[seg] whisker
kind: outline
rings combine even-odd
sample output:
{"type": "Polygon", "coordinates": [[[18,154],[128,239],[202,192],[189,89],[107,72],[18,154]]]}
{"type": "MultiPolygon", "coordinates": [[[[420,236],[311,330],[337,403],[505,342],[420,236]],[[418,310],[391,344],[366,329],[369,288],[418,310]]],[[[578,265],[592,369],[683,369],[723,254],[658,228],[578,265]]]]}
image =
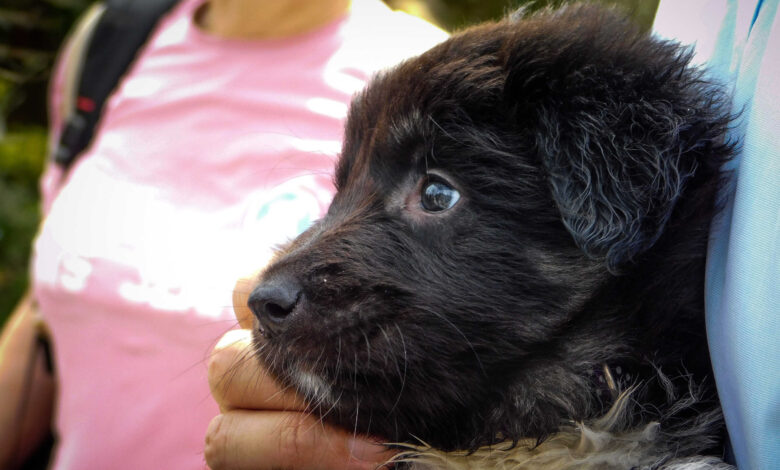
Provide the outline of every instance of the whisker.
{"type": "Polygon", "coordinates": [[[403,392],[405,388],[407,369],[408,359],[407,355],[407,351],[404,338],[403,333],[397,323],[394,325],[398,332],[402,344],[404,361],[404,365],[401,383],[401,387],[395,402],[387,414],[390,415],[393,413],[400,402],[403,392]]]}
{"type": "Polygon", "coordinates": [[[367,353],[366,366],[367,369],[370,369],[371,363],[371,349],[369,340],[367,335],[365,331],[361,330],[361,333],[364,339],[365,340],[367,353]]]}

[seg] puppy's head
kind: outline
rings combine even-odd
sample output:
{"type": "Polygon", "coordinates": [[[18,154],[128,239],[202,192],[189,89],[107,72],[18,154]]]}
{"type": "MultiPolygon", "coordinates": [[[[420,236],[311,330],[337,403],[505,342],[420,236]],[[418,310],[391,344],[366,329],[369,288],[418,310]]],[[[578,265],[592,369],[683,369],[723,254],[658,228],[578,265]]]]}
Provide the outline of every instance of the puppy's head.
{"type": "MultiPolygon", "coordinates": [[[[615,15],[593,7],[576,7],[519,21],[504,21],[464,31],[419,57],[377,77],[353,103],[347,125],[345,143],[336,174],[337,193],[326,217],[288,245],[263,275],[249,302],[258,318],[259,355],[274,375],[306,396],[326,420],[351,430],[378,435],[395,442],[417,438],[440,448],[471,447],[499,440],[544,436],[565,420],[585,418],[599,407],[590,374],[596,366],[617,359],[636,360],[666,346],[647,339],[648,315],[644,306],[658,303],[653,276],[667,276],[662,260],[685,250],[686,263],[667,263],[697,283],[717,179],[717,168],[730,151],[721,141],[728,121],[719,92],[688,66],[689,54],[675,45],[643,35],[615,15]]],[[[666,293],[677,301],[658,315],[676,316],[681,324],[698,312],[700,288],[666,293]]]]}

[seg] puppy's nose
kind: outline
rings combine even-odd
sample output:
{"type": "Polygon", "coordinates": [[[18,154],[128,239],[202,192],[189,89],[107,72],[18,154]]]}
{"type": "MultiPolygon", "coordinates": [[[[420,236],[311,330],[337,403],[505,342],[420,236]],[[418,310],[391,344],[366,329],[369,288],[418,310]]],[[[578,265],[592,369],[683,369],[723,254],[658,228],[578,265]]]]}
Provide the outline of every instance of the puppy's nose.
{"type": "Polygon", "coordinates": [[[292,313],[299,300],[301,289],[299,284],[291,278],[272,278],[257,286],[250,295],[248,305],[266,332],[273,334],[283,331],[287,326],[292,313]]]}

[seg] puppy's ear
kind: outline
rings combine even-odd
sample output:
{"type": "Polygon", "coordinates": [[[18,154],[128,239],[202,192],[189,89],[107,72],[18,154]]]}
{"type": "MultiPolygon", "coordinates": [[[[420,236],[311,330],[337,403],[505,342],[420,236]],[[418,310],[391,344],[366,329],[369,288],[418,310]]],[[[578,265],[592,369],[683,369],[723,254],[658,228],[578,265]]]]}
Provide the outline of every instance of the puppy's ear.
{"type": "Polygon", "coordinates": [[[619,271],[619,267],[650,247],[658,240],[671,216],[678,200],[703,160],[719,152],[728,155],[721,145],[730,119],[723,93],[703,79],[701,73],[689,67],[690,53],[676,45],[641,34],[624,20],[609,12],[588,7],[577,11],[531,19],[532,24],[510,41],[507,63],[506,99],[514,103],[518,126],[530,135],[531,144],[547,173],[552,196],[560,211],[563,222],[579,247],[591,257],[604,260],[611,271],[619,271]]]}

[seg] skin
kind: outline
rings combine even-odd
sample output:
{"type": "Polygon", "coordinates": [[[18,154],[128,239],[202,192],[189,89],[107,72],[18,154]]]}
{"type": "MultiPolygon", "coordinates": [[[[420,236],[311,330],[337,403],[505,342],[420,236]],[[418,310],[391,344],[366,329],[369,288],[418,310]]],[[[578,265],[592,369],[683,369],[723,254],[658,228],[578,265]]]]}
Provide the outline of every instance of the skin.
{"type": "Polygon", "coordinates": [[[37,313],[31,297],[28,293],[18,304],[0,336],[0,391],[3,398],[0,402],[0,468],[13,469],[18,467],[46,434],[51,418],[56,387],[55,379],[46,371],[43,359],[39,354],[32,370],[32,380],[26,408],[23,416],[19,417],[19,404],[26,387],[26,380],[31,354],[35,347],[34,341],[39,327],[37,313]],[[20,421],[22,428],[18,428],[20,421]]]}
{"type": "Polygon", "coordinates": [[[306,0],[280,0],[260,2],[256,0],[210,0],[199,13],[198,22],[203,29],[216,36],[226,38],[251,39],[268,39],[289,37],[310,32],[335,20],[346,13],[350,5],[350,0],[320,0],[316,1],[306,0]]]}
{"type": "Polygon", "coordinates": [[[251,331],[253,318],[246,301],[257,276],[249,276],[238,281],[233,296],[234,310],[242,329],[229,332],[220,341],[211,356],[208,369],[211,391],[222,412],[211,421],[206,437],[205,456],[208,464],[213,470],[226,469],[268,470],[280,468],[309,470],[373,469],[387,462],[395,454],[381,445],[324,424],[307,410],[307,406],[294,392],[282,389],[272,381],[253,356],[251,331]]]}

